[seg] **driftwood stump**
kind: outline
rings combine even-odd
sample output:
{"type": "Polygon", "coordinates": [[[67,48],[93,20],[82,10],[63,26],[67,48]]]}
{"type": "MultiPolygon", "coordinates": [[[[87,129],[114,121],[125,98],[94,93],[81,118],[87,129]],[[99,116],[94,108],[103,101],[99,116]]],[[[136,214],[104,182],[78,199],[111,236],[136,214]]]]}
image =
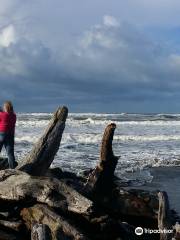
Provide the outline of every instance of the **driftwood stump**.
{"type": "Polygon", "coordinates": [[[170,211],[169,204],[168,196],[166,192],[160,192],[158,193],[159,199],[159,204],[158,221],[158,227],[161,232],[160,233],[160,240],[172,240],[172,238],[173,234],[167,231],[172,231],[172,222],[171,215],[170,211]]]}
{"type": "Polygon", "coordinates": [[[175,232],[174,235],[174,240],[180,240],[180,224],[177,222],[173,228],[175,232]]]}
{"type": "Polygon", "coordinates": [[[33,225],[31,233],[31,240],[52,240],[51,233],[51,232],[48,226],[44,224],[39,224],[37,223],[33,225]]]}
{"type": "Polygon", "coordinates": [[[114,156],[112,148],[112,144],[114,133],[116,126],[114,123],[107,125],[102,140],[100,155],[100,159],[99,163],[89,176],[86,185],[87,189],[95,193],[102,193],[104,194],[109,192],[112,188],[113,184],[114,172],[118,161],[118,157],[114,156]]]}
{"type": "Polygon", "coordinates": [[[68,110],[67,107],[62,107],[57,110],[54,114],[44,134],[34,146],[30,153],[26,156],[17,168],[18,169],[22,171],[26,172],[32,175],[44,175],[50,166],[59,148],[62,136],[65,126],[65,122],[68,114],[68,110]]]}

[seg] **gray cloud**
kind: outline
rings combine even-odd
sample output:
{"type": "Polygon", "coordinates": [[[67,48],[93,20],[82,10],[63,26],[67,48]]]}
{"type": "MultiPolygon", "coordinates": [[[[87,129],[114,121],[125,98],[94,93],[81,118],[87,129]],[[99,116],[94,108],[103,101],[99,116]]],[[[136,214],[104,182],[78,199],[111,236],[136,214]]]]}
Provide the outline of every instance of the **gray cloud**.
{"type": "MultiPolygon", "coordinates": [[[[65,15],[68,9],[66,4],[60,3],[54,0],[52,4],[47,0],[42,7],[42,1],[33,1],[30,5],[29,1],[25,1],[13,15],[13,9],[17,8],[21,1],[15,1],[15,5],[8,5],[8,0],[3,12],[4,18],[4,24],[0,31],[0,82],[1,86],[0,95],[0,101],[7,99],[14,101],[18,111],[52,111],[57,105],[66,104],[70,106],[71,111],[144,111],[148,112],[157,111],[177,111],[178,107],[180,84],[179,80],[180,74],[180,56],[176,50],[164,43],[159,43],[149,38],[145,32],[134,24],[129,24],[128,21],[121,21],[117,18],[111,15],[105,15],[102,20],[83,30],[93,19],[85,20],[84,25],[79,23],[83,19],[77,19],[74,24],[79,24],[75,31],[69,26],[73,19],[67,19],[65,15]],[[7,15],[12,14],[12,21],[7,22],[7,15]],[[42,13],[38,10],[41,5],[42,13]],[[63,16],[59,15],[63,11],[63,16]],[[59,22],[62,18],[63,23],[59,22]]],[[[141,8],[147,8],[141,1],[136,0],[136,4],[140,4],[141,8]]],[[[153,1],[149,4],[150,9],[154,9],[156,5],[153,1]]],[[[87,5],[91,4],[88,0],[87,5]]],[[[175,5],[180,4],[176,1],[175,5]]],[[[168,9],[168,3],[165,8],[168,9]]]]}

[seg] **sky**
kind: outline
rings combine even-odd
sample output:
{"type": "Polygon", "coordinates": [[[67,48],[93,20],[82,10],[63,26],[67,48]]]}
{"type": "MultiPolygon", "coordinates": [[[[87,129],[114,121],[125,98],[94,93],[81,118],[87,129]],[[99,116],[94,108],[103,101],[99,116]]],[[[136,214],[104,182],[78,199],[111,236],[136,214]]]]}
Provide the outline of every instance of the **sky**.
{"type": "Polygon", "coordinates": [[[12,100],[15,110],[19,112],[52,112],[59,106],[64,105],[68,106],[70,112],[110,112],[117,113],[121,112],[142,113],[180,113],[180,107],[180,0],[174,0],[75,0],[0,0],[0,104],[7,100],[12,100]]]}

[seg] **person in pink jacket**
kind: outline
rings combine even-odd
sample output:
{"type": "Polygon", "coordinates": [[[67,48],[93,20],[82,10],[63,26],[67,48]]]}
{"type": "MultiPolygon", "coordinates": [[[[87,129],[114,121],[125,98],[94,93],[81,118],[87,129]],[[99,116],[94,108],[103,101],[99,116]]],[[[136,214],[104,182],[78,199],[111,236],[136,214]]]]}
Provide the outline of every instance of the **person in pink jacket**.
{"type": "Polygon", "coordinates": [[[3,146],[5,147],[8,157],[9,168],[15,168],[17,164],[15,160],[14,151],[14,141],[15,129],[16,119],[16,115],[14,112],[12,103],[10,101],[6,101],[3,106],[3,111],[0,112],[0,153],[1,151],[3,146]]]}

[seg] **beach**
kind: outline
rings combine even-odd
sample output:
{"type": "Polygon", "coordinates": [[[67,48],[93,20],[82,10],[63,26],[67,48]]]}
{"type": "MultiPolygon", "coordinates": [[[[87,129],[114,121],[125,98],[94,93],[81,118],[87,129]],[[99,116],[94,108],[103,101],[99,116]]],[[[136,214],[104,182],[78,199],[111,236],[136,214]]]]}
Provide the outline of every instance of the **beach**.
{"type": "Polygon", "coordinates": [[[148,182],[146,183],[142,186],[135,186],[130,188],[149,190],[150,191],[157,191],[155,190],[166,191],[167,193],[169,198],[170,208],[174,210],[178,213],[179,216],[180,212],[180,205],[179,201],[180,191],[179,185],[180,181],[180,166],[178,167],[155,167],[150,169],[150,174],[151,174],[153,178],[151,182],[148,182]]]}

